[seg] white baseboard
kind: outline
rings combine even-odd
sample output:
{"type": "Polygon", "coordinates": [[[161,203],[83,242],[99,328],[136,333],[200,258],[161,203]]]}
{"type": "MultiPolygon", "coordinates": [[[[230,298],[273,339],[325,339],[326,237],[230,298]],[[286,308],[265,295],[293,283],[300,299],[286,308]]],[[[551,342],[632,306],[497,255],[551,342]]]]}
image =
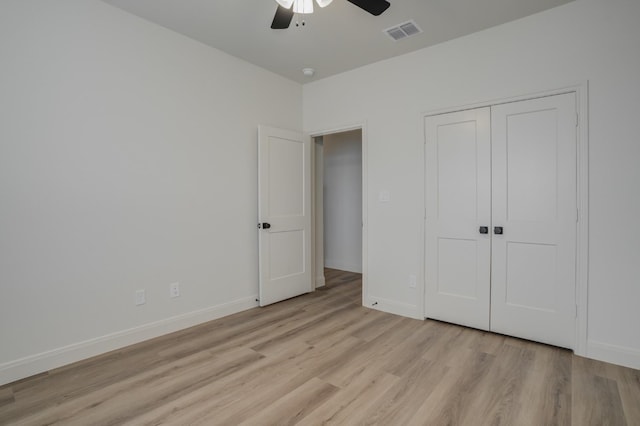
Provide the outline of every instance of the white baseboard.
{"type": "Polygon", "coordinates": [[[587,357],[590,358],[640,370],[640,350],[631,348],[608,344],[596,341],[590,340],[587,343],[587,357]]]}
{"type": "Polygon", "coordinates": [[[323,275],[321,276],[317,276],[315,279],[315,286],[316,288],[321,287],[326,285],[326,283],[325,276],[323,275]]]}
{"type": "Polygon", "coordinates": [[[258,306],[257,295],[169,318],[66,346],[5,363],[0,365],[0,385],[5,384],[85,359],[127,346],[213,320],[258,306]]]}
{"type": "Polygon", "coordinates": [[[363,306],[389,313],[416,319],[424,320],[423,314],[420,310],[418,306],[402,303],[378,297],[370,296],[368,302],[363,306]]]}
{"type": "Polygon", "coordinates": [[[325,267],[338,270],[351,272],[358,273],[362,273],[362,264],[352,264],[336,260],[325,259],[325,267]]]}

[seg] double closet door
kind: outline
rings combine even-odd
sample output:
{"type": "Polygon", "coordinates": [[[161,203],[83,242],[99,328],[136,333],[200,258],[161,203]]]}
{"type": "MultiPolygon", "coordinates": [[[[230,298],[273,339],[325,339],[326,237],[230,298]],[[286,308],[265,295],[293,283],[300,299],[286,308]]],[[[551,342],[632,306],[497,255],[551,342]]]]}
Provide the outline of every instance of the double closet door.
{"type": "Polygon", "coordinates": [[[576,197],[576,101],[574,93],[565,94],[427,117],[425,121],[425,165],[426,229],[425,312],[426,317],[569,348],[574,348],[576,307],[575,301],[577,204],[576,197]]]}

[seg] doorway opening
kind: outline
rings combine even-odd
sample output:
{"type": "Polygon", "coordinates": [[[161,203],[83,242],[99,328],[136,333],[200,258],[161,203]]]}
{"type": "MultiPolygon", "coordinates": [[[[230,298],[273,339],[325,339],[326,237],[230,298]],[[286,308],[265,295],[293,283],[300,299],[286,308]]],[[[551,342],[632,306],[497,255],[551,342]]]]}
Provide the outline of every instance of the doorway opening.
{"type": "Polygon", "coordinates": [[[313,193],[312,201],[313,217],[312,227],[314,232],[314,282],[316,288],[324,286],[328,278],[339,275],[332,271],[343,271],[359,274],[365,273],[363,251],[364,245],[363,180],[363,132],[361,128],[328,133],[313,137],[312,183],[313,193]]]}

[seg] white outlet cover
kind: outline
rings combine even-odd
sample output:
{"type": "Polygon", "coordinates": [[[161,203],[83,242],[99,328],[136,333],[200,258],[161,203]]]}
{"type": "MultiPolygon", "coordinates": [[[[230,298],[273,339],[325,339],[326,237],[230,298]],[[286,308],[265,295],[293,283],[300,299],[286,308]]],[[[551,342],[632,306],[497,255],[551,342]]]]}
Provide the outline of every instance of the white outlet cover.
{"type": "Polygon", "coordinates": [[[170,284],[170,297],[174,298],[180,296],[180,284],[178,282],[170,284]]]}
{"type": "Polygon", "coordinates": [[[379,201],[382,202],[389,202],[390,200],[390,192],[387,190],[381,190],[379,193],[379,201]]]}

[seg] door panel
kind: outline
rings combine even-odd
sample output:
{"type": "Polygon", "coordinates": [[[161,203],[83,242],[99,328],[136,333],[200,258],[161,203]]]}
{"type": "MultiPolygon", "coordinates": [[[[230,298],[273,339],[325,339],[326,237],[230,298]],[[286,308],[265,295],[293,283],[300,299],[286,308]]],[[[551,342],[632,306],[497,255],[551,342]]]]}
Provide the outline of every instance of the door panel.
{"type": "Polygon", "coordinates": [[[465,298],[471,300],[477,300],[478,294],[478,289],[476,273],[476,269],[471,267],[461,268],[460,265],[472,265],[477,266],[477,257],[478,245],[476,240],[469,240],[440,238],[438,240],[437,291],[439,295],[444,295],[454,297],[465,298]]]}
{"type": "Polygon", "coordinates": [[[492,210],[493,226],[503,226],[503,235],[493,234],[491,260],[492,264],[491,329],[497,332],[573,349],[575,336],[575,262],[576,240],[576,155],[575,94],[565,94],[492,107],[492,210]]]}
{"type": "Polygon", "coordinates": [[[556,132],[558,119],[555,109],[542,110],[510,115],[507,119],[508,133],[506,142],[508,183],[507,188],[507,216],[509,220],[545,223],[556,219],[557,201],[557,137],[556,132]]]}
{"type": "Polygon", "coordinates": [[[452,322],[482,329],[489,330],[490,276],[490,254],[491,234],[479,234],[479,226],[490,227],[490,108],[472,110],[429,117],[425,118],[426,220],[426,246],[425,297],[426,317],[452,322]]]}
{"type": "Polygon", "coordinates": [[[298,140],[289,140],[274,136],[270,136],[268,142],[269,167],[268,186],[269,195],[268,212],[269,217],[290,217],[295,216],[299,217],[304,215],[304,183],[304,163],[305,145],[298,140]]]}
{"type": "Polygon", "coordinates": [[[260,126],[258,141],[259,171],[259,209],[258,216],[261,224],[268,223],[271,227],[259,229],[259,247],[260,305],[263,306],[312,291],[311,270],[311,245],[310,232],[311,228],[310,167],[310,141],[298,133],[260,126]]]}
{"type": "MultiPolygon", "coordinates": [[[[478,171],[477,156],[477,140],[476,136],[477,128],[475,118],[474,120],[443,124],[438,126],[436,137],[437,179],[438,217],[442,225],[450,227],[446,230],[446,234],[455,234],[462,224],[469,226],[473,225],[477,220],[477,204],[478,200],[477,187],[477,175],[478,171]]],[[[466,229],[464,233],[469,233],[473,229],[466,229]]]]}
{"type": "Polygon", "coordinates": [[[305,250],[304,248],[305,240],[303,231],[297,230],[292,231],[280,232],[272,232],[269,237],[270,241],[269,249],[271,254],[270,270],[269,280],[279,279],[298,274],[305,273],[304,256],[305,250]]]}
{"type": "Polygon", "coordinates": [[[507,275],[506,280],[507,284],[505,301],[507,305],[511,306],[542,310],[553,312],[557,309],[553,286],[557,272],[557,247],[553,245],[521,243],[517,242],[507,242],[507,275]]]}

